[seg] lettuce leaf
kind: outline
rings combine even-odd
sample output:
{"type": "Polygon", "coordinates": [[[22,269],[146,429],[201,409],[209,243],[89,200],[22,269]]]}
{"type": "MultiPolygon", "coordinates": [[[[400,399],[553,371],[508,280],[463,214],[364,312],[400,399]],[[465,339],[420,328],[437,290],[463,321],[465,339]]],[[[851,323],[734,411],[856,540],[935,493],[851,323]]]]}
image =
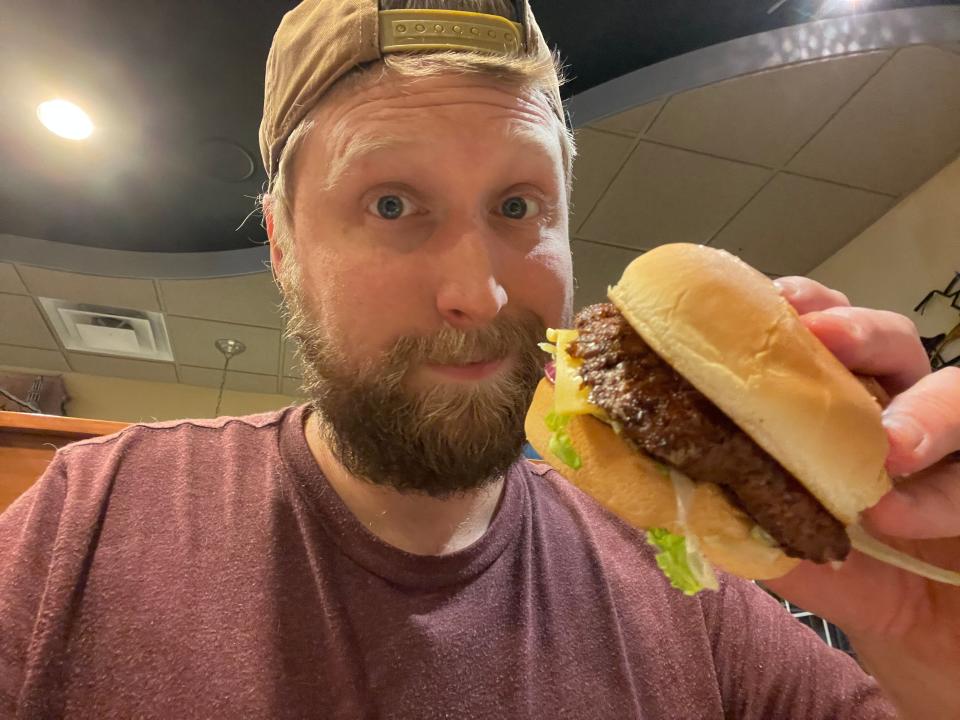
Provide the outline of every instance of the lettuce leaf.
{"type": "Polygon", "coordinates": [[[549,450],[565,464],[575,470],[580,469],[582,461],[565,429],[572,416],[559,414],[551,412],[545,418],[546,426],[552,431],[548,445],[549,450]]]}
{"type": "Polygon", "coordinates": [[[685,538],[670,532],[662,528],[654,528],[647,531],[647,541],[659,551],[655,558],[658,566],[673,586],[688,596],[692,596],[704,589],[703,585],[699,582],[689,564],[685,538]]]}

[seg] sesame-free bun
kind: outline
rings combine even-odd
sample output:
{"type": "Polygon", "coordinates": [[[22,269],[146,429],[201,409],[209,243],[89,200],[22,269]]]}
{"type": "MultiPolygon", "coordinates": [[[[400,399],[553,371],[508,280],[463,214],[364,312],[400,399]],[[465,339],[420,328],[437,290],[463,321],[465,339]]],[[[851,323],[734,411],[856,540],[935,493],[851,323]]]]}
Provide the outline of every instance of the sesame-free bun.
{"type": "Polygon", "coordinates": [[[610,299],[651,348],[711,401],[812,493],[830,513],[846,525],[854,523],[860,512],[876,503],[892,486],[884,468],[888,448],[878,402],[802,323],[798,315],[767,277],[725,251],[694,244],[672,244],[656,248],[631,262],[618,283],[608,292],[610,299]]]}
{"type": "Polygon", "coordinates": [[[553,385],[545,378],[539,384],[526,418],[526,438],[542,457],[567,479],[627,523],[639,528],[664,528],[677,533],[693,532],[697,537],[701,551],[713,563],[724,570],[745,578],[766,579],[778,577],[786,573],[798,562],[751,535],[754,524],[745,514],[730,503],[716,485],[709,483],[697,484],[689,505],[686,530],[677,525],[676,499],[671,480],[645,455],[629,446],[606,424],[590,416],[574,416],[565,428],[582,461],[580,469],[575,470],[567,466],[549,450],[549,431],[544,420],[553,407],[553,385]]]}
{"type": "MultiPolygon", "coordinates": [[[[802,323],[798,315],[768,278],[724,251],[693,244],[662,245],[633,260],[607,295],[647,344],[795,477],[843,525],[856,523],[859,513],[877,502],[892,486],[883,468],[888,449],[878,402],[802,323]]],[[[580,470],[572,470],[550,452],[546,416],[553,408],[553,386],[544,379],[538,387],[526,421],[527,439],[556,470],[621,518],[639,528],[663,527],[680,533],[673,483],[651,460],[619,437],[610,426],[590,416],[574,416],[566,427],[582,462],[580,470]]],[[[754,522],[711,483],[697,483],[688,511],[687,530],[695,534],[706,557],[723,569],[745,578],[764,579],[782,576],[798,562],[757,538],[754,522]]]]}

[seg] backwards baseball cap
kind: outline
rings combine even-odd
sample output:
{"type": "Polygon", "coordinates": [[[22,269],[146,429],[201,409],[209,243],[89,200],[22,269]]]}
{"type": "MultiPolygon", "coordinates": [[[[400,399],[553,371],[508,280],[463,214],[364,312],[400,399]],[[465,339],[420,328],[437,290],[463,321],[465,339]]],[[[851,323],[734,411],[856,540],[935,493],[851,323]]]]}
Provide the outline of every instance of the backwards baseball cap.
{"type": "MultiPolygon", "coordinates": [[[[290,135],[321,98],[340,78],[361,65],[378,60],[388,53],[434,51],[467,51],[509,55],[533,55],[549,51],[527,0],[514,0],[518,22],[490,14],[437,9],[380,10],[379,0],[306,0],[284,16],[275,34],[266,65],[264,111],[259,133],[259,142],[264,165],[271,183],[279,166],[280,157],[290,135]]],[[[551,102],[560,120],[564,120],[558,81],[550,90],[551,102]]]]}

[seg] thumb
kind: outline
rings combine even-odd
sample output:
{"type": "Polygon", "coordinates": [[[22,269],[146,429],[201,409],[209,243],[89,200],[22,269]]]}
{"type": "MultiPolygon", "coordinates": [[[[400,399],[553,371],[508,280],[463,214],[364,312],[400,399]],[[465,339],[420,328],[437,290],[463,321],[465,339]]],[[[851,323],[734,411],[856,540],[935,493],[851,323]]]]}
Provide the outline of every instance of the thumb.
{"type": "Polygon", "coordinates": [[[913,538],[939,538],[960,536],[960,462],[956,462],[956,452],[960,446],[960,369],[951,367],[928,375],[895,398],[885,410],[883,419],[890,443],[887,467],[891,474],[907,476],[875,506],[865,513],[865,517],[872,528],[889,535],[913,538]]]}
{"type": "Polygon", "coordinates": [[[923,471],[901,482],[873,507],[863,514],[870,529],[890,536],[915,539],[927,539],[960,537],[960,462],[944,462],[928,470],[923,471]]]}
{"type": "Polygon", "coordinates": [[[883,421],[891,445],[886,467],[894,475],[909,475],[929,467],[960,449],[960,368],[949,367],[928,375],[907,390],[895,397],[884,412],[883,421]]]}

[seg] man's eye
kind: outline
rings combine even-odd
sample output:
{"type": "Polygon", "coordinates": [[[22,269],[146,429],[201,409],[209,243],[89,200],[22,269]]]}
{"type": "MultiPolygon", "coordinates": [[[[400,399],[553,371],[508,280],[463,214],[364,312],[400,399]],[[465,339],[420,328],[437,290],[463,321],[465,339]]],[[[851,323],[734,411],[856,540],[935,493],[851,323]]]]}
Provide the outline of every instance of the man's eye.
{"type": "Polygon", "coordinates": [[[411,213],[414,209],[411,204],[399,195],[384,195],[379,198],[368,206],[368,210],[384,219],[391,220],[398,219],[411,213]]]}
{"type": "Polygon", "coordinates": [[[520,220],[535,216],[539,213],[540,209],[537,201],[530,198],[526,198],[518,196],[513,196],[505,200],[501,206],[501,211],[504,216],[511,219],[520,220]]]}

